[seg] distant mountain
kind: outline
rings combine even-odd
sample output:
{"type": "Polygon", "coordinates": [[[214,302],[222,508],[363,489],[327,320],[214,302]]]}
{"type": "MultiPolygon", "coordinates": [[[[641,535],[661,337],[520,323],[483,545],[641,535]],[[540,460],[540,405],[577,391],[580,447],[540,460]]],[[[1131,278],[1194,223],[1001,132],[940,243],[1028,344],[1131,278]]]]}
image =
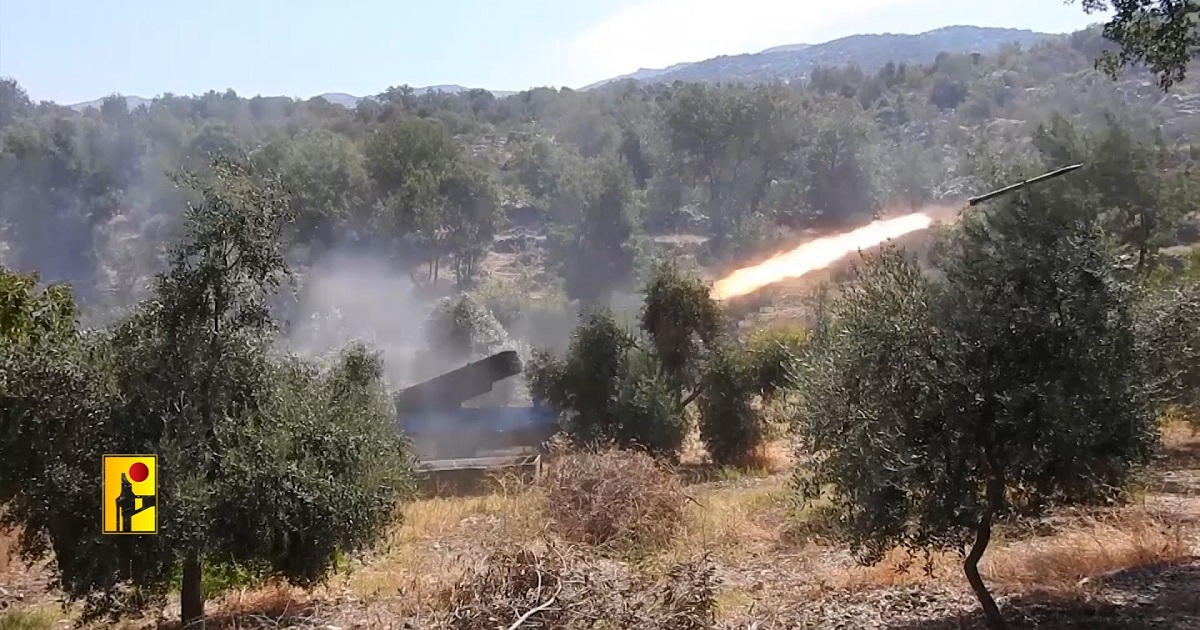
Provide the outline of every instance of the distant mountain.
{"type": "Polygon", "coordinates": [[[641,68],[635,72],[604,80],[579,88],[582,90],[589,90],[613,82],[629,79],[633,79],[642,82],[650,82],[654,79],[668,73],[678,71],[693,64],[693,62],[684,62],[675,64],[663,69],[655,69],[641,68]]]}
{"type": "Polygon", "coordinates": [[[589,89],[615,80],[634,79],[643,82],[699,81],[704,82],[746,82],[807,79],[814,67],[855,64],[867,71],[873,71],[889,62],[930,63],[941,52],[962,53],[973,52],[988,54],[1013,43],[1029,47],[1055,35],[1027,30],[968,26],[950,26],[918,34],[873,34],[855,35],[815,45],[797,44],[774,47],[758,53],[724,56],[697,62],[679,64],[660,70],[644,69],[582,88],[589,89]]]}
{"type": "MultiPolygon", "coordinates": [[[[364,97],[343,93],[323,93],[313,98],[322,98],[331,103],[353,109],[362,98],[375,98],[370,96],[364,97]]],[[[415,94],[422,94],[432,92],[444,92],[450,94],[454,94],[472,89],[458,85],[447,84],[412,88],[415,94]]],[[[149,105],[154,99],[133,95],[126,95],[125,98],[128,106],[131,110],[143,105],[149,105]]],[[[78,111],[83,111],[90,107],[99,108],[104,99],[95,100],[69,105],[69,107],[78,111]]],[[[517,93],[512,91],[489,90],[495,97],[502,98],[517,93]]]]}
{"type": "Polygon", "coordinates": [[[807,49],[813,46],[810,44],[792,44],[790,45],[786,45],[769,48],[760,52],[760,54],[764,53],[783,52],[795,52],[807,49]]]}
{"type": "MultiPolygon", "coordinates": [[[[787,80],[806,80],[814,67],[854,64],[870,72],[889,62],[930,63],[940,52],[989,54],[1006,45],[1013,44],[1029,47],[1056,35],[1025,30],[968,26],[949,26],[919,34],[871,34],[855,35],[819,44],[792,44],[769,48],[758,53],[724,56],[696,62],[682,62],[660,69],[641,68],[635,72],[597,82],[579,89],[588,90],[617,81],[632,79],[644,83],[684,81],[722,82],[787,80]]],[[[334,104],[353,109],[363,97],[344,93],[325,93],[318,96],[334,104]]],[[[413,88],[417,94],[438,91],[454,94],[472,89],[454,83],[413,88]]],[[[150,103],[153,99],[137,96],[125,96],[130,109],[150,103]]],[[[99,107],[103,98],[69,106],[81,111],[89,107],[99,107]]],[[[517,92],[491,90],[498,99],[517,92]]]]}
{"type": "Polygon", "coordinates": [[[354,108],[362,97],[360,97],[344,93],[323,93],[314,98],[321,98],[333,104],[340,105],[347,108],[354,108]]]}
{"type": "MultiPolygon", "coordinates": [[[[125,96],[126,102],[129,109],[132,110],[142,105],[149,105],[152,99],[136,96],[125,96]]],[[[91,101],[69,105],[70,108],[79,111],[83,111],[90,107],[94,107],[98,109],[101,105],[104,98],[91,101]]]]}
{"type": "MultiPolygon", "coordinates": [[[[414,92],[418,94],[433,92],[442,92],[450,94],[455,94],[468,91],[476,88],[470,88],[454,84],[444,84],[431,86],[414,88],[414,92]]],[[[487,90],[498,98],[514,95],[517,91],[494,90],[487,90]]]]}

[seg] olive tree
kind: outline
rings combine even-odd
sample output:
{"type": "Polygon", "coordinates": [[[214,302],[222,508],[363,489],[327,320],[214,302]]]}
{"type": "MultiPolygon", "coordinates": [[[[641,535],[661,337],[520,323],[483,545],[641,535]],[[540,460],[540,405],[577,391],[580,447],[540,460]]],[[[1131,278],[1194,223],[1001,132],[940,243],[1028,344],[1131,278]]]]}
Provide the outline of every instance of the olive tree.
{"type": "Polygon", "coordinates": [[[532,396],[558,409],[563,415],[568,434],[578,443],[614,442],[623,446],[639,445],[659,455],[677,456],[689,427],[685,410],[695,402],[700,416],[700,434],[714,462],[721,464],[744,464],[767,435],[763,416],[755,404],[791,384],[786,366],[794,356],[797,345],[787,336],[766,336],[747,347],[730,333],[729,323],[706,283],[668,259],[657,262],[647,283],[637,332],[620,326],[606,309],[588,311],[575,332],[565,358],[538,351],[528,372],[532,396]]]}
{"type": "MultiPolygon", "coordinates": [[[[607,309],[588,310],[573,337],[573,343],[562,360],[540,352],[531,371],[531,389],[536,397],[562,410],[568,418],[568,431],[580,442],[603,440],[644,446],[659,454],[677,455],[688,428],[683,410],[699,397],[704,386],[703,365],[725,334],[726,322],[707,285],[696,276],[683,272],[672,259],[656,261],[646,286],[639,318],[640,331],[628,330],[618,324],[607,309]]],[[[739,376],[728,370],[708,380],[725,385],[729,380],[739,380],[739,376]]],[[[739,400],[718,403],[729,409],[740,409],[739,400]]]]}
{"type": "Polygon", "coordinates": [[[684,417],[675,403],[672,384],[657,355],[643,346],[633,332],[621,326],[606,308],[586,310],[564,357],[558,357],[543,351],[536,351],[527,375],[533,398],[559,411],[567,435],[578,445],[586,447],[608,443],[624,447],[640,447],[656,455],[675,457],[682,445],[687,429],[684,417]]]}
{"type": "Polygon", "coordinates": [[[46,341],[54,343],[69,339],[75,334],[77,310],[74,298],[69,286],[64,284],[52,284],[39,291],[37,287],[39,280],[38,274],[19,274],[0,267],[0,344],[9,352],[4,356],[9,356],[20,348],[46,341]]]}
{"type": "Polygon", "coordinates": [[[1119,281],[1121,260],[1097,223],[1052,185],[965,216],[939,249],[937,281],[924,273],[913,258],[893,248],[869,257],[838,295],[825,304],[795,375],[804,393],[795,427],[810,463],[795,476],[804,500],[825,499],[840,516],[838,530],[863,563],[877,562],[894,546],[915,550],[956,550],[964,554],[963,569],[992,629],[1006,626],[977,569],[998,519],[1034,514],[1055,503],[1099,500],[1111,496],[1152,453],[1157,441],[1156,425],[1142,385],[1129,290],[1119,281]]]}
{"type": "Polygon", "coordinates": [[[1192,420],[1200,420],[1200,374],[1200,281],[1184,277],[1176,284],[1151,290],[1139,305],[1138,336],[1141,359],[1145,367],[1155,402],[1164,407],[1172,406],[1186,412],[1192,420]]]}
{"type": "Polygon", "coordinates": [[[702,367],[707,357],[726,331],[727,323],[718,304],[711,296],[711,288],[694,275],[685,273],[672,258],[656,261],[644,290],[645,297],[640,316],[640,326],[653,347],[673,385],[673,401],[681,410],[700,395],[702,367]]]}
{"type": "Polygon", "coordinates": [[[698,407],[700,436],[713,462],[722,465],[746,464],[769,437],[769,427],[762,403],[770,403],[776,395],[792,388],[790,367],[803,345],[803,336],[792,331],[781,329],[760,332],[744,343],[731,339],[721,339],[704,364],[697,402],[698,407]]]}
{"type": "MultiPolygon", "coordinates": [[[[82,363],[85,356],[79,335],[75,300],[68,285],[57,284],[38,290],[39,277],[35,274],[21,275],[0,267],[0,410],[3,420],[0,424],[0,505],[8,508],[0,511],[0,526],[16,525],[25,514],[41,519],[33,513],[35,506],[27,504],[38,498],[37,491],[30,492],[31,487],[48,481],[38,476],[41,460],[58,446],[57,438],[52,444],[36,440],[43,427],[31,422],[22,422],[20,413],[33,408],[43,413],[86,416],[96,410],[96,401],[82,385],[91,375],[84,369],[71,369],[71,362],[82,363]],[[56,385],[35,390],[30,383],[56,385]]],[[[38,541],[28,540],[29,545],[37,545],[38,541]]]]}
{"type": "Polygon", "coordinates": [[[1087,13],[1111,11],[1111,16],[1104,26],[1104,36],[1120,46],[1118,54],[1107,54],[1096,62],[1114,77],[1122,66],[1131,63],[1143,63],[1158,76],[1160,87],[1165,90],[1184,80],[1190,62],[1200,54],[1200,3],[1195,0],[1079,0],[1087,13]]]}
{"type": "Polygon", "coordinates": [[[266,305],[273,291],[288,278],[280,236],[289,215],[286,198],[273,178],[260,176],[243,160],[221,159],[213,163],[211,177],[183,174],[178,181],[197,193],[184,218],[184,235],[171,251],[169,269],[156,278],[151,298],[110,331],[75,335],[55,345],[30,347],[5,379],[2,400],[6,431],[3,453],[23,453],[16,466],[1,467],[5,523],[22,526],[21,550],[27,559],[40,559],[53,552],[59,585],[70,599],[85,600],[85,618],[117,617],[161,604],[179,578],[182,620],[189,626],[204,617],[203,567],[226,564],[244,566],[303,585],[322,579],[339,555],[371,545],[393,520],[396,504],[408,493],[411,467],[404,441],[393,428],[390,401],[381,383],[381,360],[363,348],[350,348],[328,365],[279,356],[277,327],[266,305]],[[152,536],[105,536],[100,533],[98,478],[103,453],[157,453],[159,534],[152,536]]]}

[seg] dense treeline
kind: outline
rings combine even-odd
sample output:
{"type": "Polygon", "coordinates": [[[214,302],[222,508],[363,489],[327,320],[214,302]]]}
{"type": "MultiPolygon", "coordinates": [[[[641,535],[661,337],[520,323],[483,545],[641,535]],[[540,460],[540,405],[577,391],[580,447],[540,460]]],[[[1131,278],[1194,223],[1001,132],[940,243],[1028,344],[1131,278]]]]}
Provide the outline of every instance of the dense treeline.
{"type": "MultiPolygon", "coordinates": [[[[34,104],[12,78],[0,86],[0,260],[12,268],[39,271],[46,280],[69,281],[88,305],[125,306],[144,294],[147,278],[164,267],[162,247],[178,230],[186,199],[165,174],[181,167],[204,169],[211,155],[247,152],[257,165],[278,173],[297,214],[287,231],[300,269],[331,249],[349,248],[381,255],[423,282],[449,277],[466,287],[479,277],[483,258],[499,236],[524,223],[548,233],[543,262],[573,298],[599,303],[645,268],[643,234],[687,231],[710,237],[710,252],[722,257],[755,250],[780,224],[795,228],[861,224],[883,208],[959,198],[974,188],[963,165],[966,149],[1011,150],[1025,145],[1034,128],[1057,112],[1082,130],[1104,122],[1106,116],[1136,141],[1153,142],[1148,130],[1158,129],[1157,161],[1178,167],[1193,158],[1199,104],[1181,85],[1169,99],[1153,104],[1137,97],[1155,89],[1151,76],[1134,73],[1116,85],[1092,69],[1091,60],[1107,48],[1096,31],[1086,31],[1027,50],[1008,48],[991,57],[945,53],[925,67],[889,64],[871,73],[853,67],[819,68],[805,84],[748,86],[615,84],[590,92],[538,88],[500,99],[485,91],[421,94],[399,86],[348,109],[319,99],[243,98],[231,92],[188,97],[166,95],[131,111],[118,96],[80,113],[52,103],[34,104]]],[[[529,240],[515,238],[505,246],[518,249],[529,240]]]]}

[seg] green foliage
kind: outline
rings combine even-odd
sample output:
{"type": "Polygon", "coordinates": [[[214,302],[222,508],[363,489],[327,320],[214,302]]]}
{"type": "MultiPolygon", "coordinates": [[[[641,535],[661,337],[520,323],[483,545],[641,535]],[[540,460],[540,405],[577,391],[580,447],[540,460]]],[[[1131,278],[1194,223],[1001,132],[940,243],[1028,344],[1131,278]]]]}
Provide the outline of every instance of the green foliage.
{"type": "MultiPolygon", "coordinates": [[[[44,476],[46,461],[80,461],[69,450],[84,434],[71,435],[92,421],[103,417],[103,404],[96,377],[83,364],[89,355],[77,327],[74,302],[68,287],[54,285],[38,292],[36,276],[21,276],[0,267],[0,406],[5,416],[0,428],[0,504],[8,510],[0,516],[0,523],[7,525],[27,519],[33,522],[35,528],[48,526],[54,515],[41,512],[39,502],[45,498],[61,496],[61,489],[44,476]]],[[[21,542],[22,552],[37,554],[45,550],[45,541],[26,536],[21,542]]]]}
{"type": "Polygon", "coordinates": [[[753,368],[753,389],[761,395],[769,397],[780,390],[792,388],[795,384],[791,381],[793,362],[805,352],[809,337],[808,330],[801,328],[775,328],[758,330],[747,339],[746,348],[752,357],[751,362],[753,368]]]}
{"type": "Polygon", "coordinates": [[[328,368],[290,359],[273,368],[271,382],[275,391],[260,413],[272,427],[238,426],[239,440],[251,448],[231,449],[222,459],[221,497],[210,507],[210,530],[239,533],[211,545],[213,555],[242,563],[264,560],[274,572],[302,585],[319,580],[344,551],[358,551],[375,543],[395,521],[397,500],[410,490],[410,461],[406,455],[406,444],[393,428],[390,399],[382,381],[382,360],[362,347],[350,347],[328,368]]]}
{"type": "Polygon", "coordinates": [[[474,166],[459,165],[454,167],[442,182],[441,193],[445,200],[442,222],[450,231],[447,250],[454,259],[456,280],[461,289],[475,281],[483,257],[496,234],[500,220],[496,190],[486,172],[474,166]]]}
{"type": "Polygon", "coordinates": [[[40,291],[36,290],[38,275],[19,275],[0,266],[0,348],[15,350],[15,347],[69,340],[74,336],[77,316],[76,306],[70,288],[64,284],[52,285],[40,291]]]}
{"type": "Polygon", "coordinates": [[[273,290],[287,278],[281,240],[288,199],[275,181],[260,176],[245,161],[217,159],[208,177],[185,173],[179,180],[195,189],[203,200],[186,214],[184,236],[171,251],[171,267],[156,280],[153,297],[112,330],[26,345],[5,356],[2,402],[5,415],[5,455],[1,481],[4,524],[21,526],[20,552],[30,560],[42,559],[53,549],[58,580],[67,597],[85,602],[85,618],[119,616],[161,604],[177,572],[182,574],[182,616],[189,622],[203,614],[202,563],[266,567],[270,574],[308,585],[322,578],[342,552],[354,552],[374,543],[393,520],[396,504],[408,493],[411,468],[404,443],[392,427],[391,402],[382,384],[380,359],[362,348],[349,348],[334,364],[323,366],[275,356],[276,326],[265,305],[273,290]],[[95,478],[102,453],[156,453],[159,458],[159,535],[142,539],[101,535],[95,519],[101,508],[95,478]]]}
{"type": "Polygon", "coordinates": [[[753,406],[755,371],[751,356],[737,345],[727,343],[717,346],[705,366],[702,392],[698,399],[700,437],[714,463],[725,465],[740,463],[762,443],[765,435],[765,428],[759,413],[753,406]]]}
{"type": "Polygon", "coordinates": [[[698,404],[700,436],[714,462],[720,465],[746,464],[771,434],[762,408],[780,392],[792,389],[792,368],[797,357],[801,356],[807,337],[803,330],[780,329],[756,333],[744,344],[726,339],[720,340],[703,366],[698,404]]]}
{"type": "Polygon", "coordinates": [[[757,398],[769,399],[777,390],[790,385],[787,367],[802,340],[793,334],[762,338],[748,349],[727,335],[724,318],[708,287],[696,277],[682,272],[673,261],[659,261],[646,287],[641,316],[643,339],[620,327],[606,310],[591,312],[574,333],[572,344],[563,360],[543,352],[536,353],[533,367],[528,371],[531,391],[536,399],[550,404],[565,414],[568,433],[580,444],[614,442],[622,446],[640,445],[659,455],[676,455],[688,428],[683,411],[693,401],[698,401],[702,436],[714,460],[725,465],[745,462],[767,435],[763,417],[754,404],[757,398]]]}
{"type": "Polygon", "coordinates": [[[1107,52],[1097,63],[1115,77],[1123,64],[1138,63],[1145,64],[1158,75],[1160,87],[1166,90],[1184,79],[1190,61],[1200,54],[1200,34],[1195,27],[1200,8],[1192,1],[1150,0],[1082,0],[1082,5],[1087,12],[1112,11],[1111,17],[1104,27],[1104,36],[1121,46],[1117,53],[1107,52]]]}
{"type": "Polygon", "coordinates": [[[681,451],[689,426],[681,410],[674,402],[672,383],[666,376],[658,357],[652,352],[640,347],[633,347],[626,352],[616,379],[614,391],[615,395],[610,408],[611,417],[616,418],[616,434],[609,436],[617,445],[641,447],[654,455],[675,459],[681,451]]]}
{"type": "Polygon", "coordinates": [[[619,326],[607,310],[592,311],[575,331],[572,344],[563,360],[544,352],[535,353],[534,365],[527,372],[533,397],[563,411],[568,432],[579,444],[614,442],[621,446],[640,445],[659,455],[676,455],[688,430],[684,410],[694,401],[698,401],[701,437],[714,460],[722,464],[745,463],[768,434],[763,416],[753,403],[760,398],[768,401],[778,390],[791,386],[788,366],[804,341],[802,332],[760,336],[748,347],[729,337],[725,319],[707,284],[681,270],[672,260],[658,261],[647,285],[641,312],[641,338],[619,326]]]}
{"type": "Polygon", "coordinates": [[[1195,175],[1186,168],[1175,172],[1171,168],[1175,159],[1164,146],[1161,137],[1147,139],[1138,137],[1131,125],[1109,114],[1102,129],[1082,136],[1074,124],[1056,114],[1047,125],[1040,125],[1034,136],[1034,144],[1047,160],[1047,167],[1071,163],[1083,163],[1083,168],[1065,181],[1072,191],[1085,197],[1084,206],[1099,211],[1105,227],[1136,260],[1138,271],[1144,274],[1154,270],[1160,249],[1174,244],[1174,237],[1185,214],[1192,210],[1192,191],[1195,175]]]}
{"type": "Polygon", "coordinates": [[[731,240],[741,240],[762,210],[772,182],[793,167],[788,158],[801,147],[806,119],[799,114],[798,104],[780,86],[716,86],[697,83],[681,86],[662,110],[663,135],[670,150],[671,171],[685,177],[690,184],[705,191],[705,206],[713,247],[717,253],[725,253],[731,240]]]}
{"type": "Polygon", "coordinates": [[[313,243],[322,246],[332,246],[349,229],[367,225],[366,208],[370,194],[370,182],[363,154],[352,140],[326,130],[314,130],[280,144],[277,168],[281,182],[290,192],[292,210],[295,215],[294,238],[298,243],[313,243]]]}
{"type": "Polygon", "coordinates": [[[573,439],[582,444],[594,443],[607,438],[613,438],[621,432],[616,428],[621,419],[609,414],[610,403],[615,397],[615,385],[627,353],[637,343],[631,334],[619,326],[607,309],[593,309],[585,313],[579,326],[572,335],[572,341],[565,357],[560,359],[543,352],[535,353],[534,362],[527,371],[531,393],[536,400],[548,403],[566,414],[564,421],[573,439]]]}
{"type": "Polygon", "coordinates": [[[473,275],[480,241],[493,230],[494,214],[491,188],[480,181],[478,172],[461,166],[460,148],[439,120],[421,118],[403,118],[385,124],[374,132],[363,147],[368,171],[375,184],[376,202],[373,227],[393,236],[391,245],[402,252],[409,260],[428,264],[429,280],[438,280],[440,259],[448,250],[454,254],[463,273],[459,284],[466,284],[473,275]]]}
{"type": "Polygon", "coordinates": [[[818,129],[812,148],[807,154],[806,163],[810,176],[806,197],[807,206],[817,219],[827,222],[846,224],[862,224],[872,220],[880,205],[870,157],[867,152],[870,146],[870,128],[851,104],[843,102],[836,105],[818,129]]]}
{"type": "MultiPolygon", "coordinates": [[[[0,254],[5,265],[38,272],[49,282],[70,282],[89,319],[101,308],[114,312],[144,298],[151,279],[167,265],[160,252],[180,228],[187,195],[161,174],[182,167],[207,172],[210,155],[250,150],[256,164],[279,172],[296,217],[286,230],[292,262],[299,271],[332,249],[350,248],[386,258],[431,283],[451,270],[461,289],[479,280],[488,251],[496,246],[534,266],[548,261],[548,285],[563,280],[573,297],[595,305],[634,279],[639,240],[666,232],[706,238],[704,254],[751,258],[793,236],[779,226],[825,229],[861,223],[883,208],[954,202],[975,191],[958,164],[964,148],[982,136],[1008,152],[1024,151],[1031,129],[1058,111],[1085,137],[1112,112],[1130,130],[1150,123],[1161,130],[1162,144],[1108,153],[1090,140],[1085,162],[1116,176],[1103,186],[1132,195],[1153,192],[1167,209],[1195,208],[1195,198],[1175,200],[1176,193],[1196,177],[1185,165],[1196,158],[1187,145],[1200,131],[1188,110],[1195,81],[1175,84],[1179,98],[1148,101],[1137,96],[1138,73],[1116,85],[1091,68],[1097,55],[1116,48],[1095,28],[1021,48],[996,45],[997,33],[953,28],[898,47],[890,35],[815,46],[863,66],[820,67],[817,50],[724,58],[670,71],[662,84],[619,82],[588,91],[540,88],[505,97],[477,90],[458,94],[422,93],[400,86],[346,108],[318,98],[242,97],[230,90],[187,97],[165,95],[135,107],[119,96],[81,110],[33,103],[17,81],[0,78],[0,254]],[[1135,174],[1123,168],[1143,148],[1155,148],[1154,158],[1135,174]],[[948,52],[918,62],[933,45],[948,52]],[[983,46],[984,56],[961,52],[983,46]],[[705,80],[674,84],[673,77],[705,80]]],[[[1128,242],[1147,226],[1155,243],[1168,232],[1169,216],[1120,204],[1109,208],[1126,226],[1128,242]]],[[[1175,31],[1146,30],[1145,10],[1164,6],[1141,3],[1127,34],[1143,41],[1152,32],[1157,54],[1176,49],[1175,31]]]]}
{"type": "Polygon", "coordinates": [[[575,227],[559,232],[552,245],[552,265],[560,271],[567,295],[588,305],[606,305],[613,291],[630,280],[634,271],[636,252],[633,241],[637,220],[631,186],[621,166],[613,161],[607,161],[599,165],[597,188],[588,194],[582,205],[582,218],[575,227]]]}
{"type": "Polygon", "coordinates": [[[1162,406],[1175,406],[1194,409],[1200,408],[1200,282],[1186,278],[1182,283],[1153,291],[1139,306],[1138,330],[1139,352],[1149,377],[1149,384],[1157,402],[1162,406]]]}
{"type": "Polygon", "coordinates": [[[1200,283],[1200,247],[1194,246],[1191,247],[1188,255],[1185,260],[1183,268],[1181,271],[1181,276],[1185,282],[1200,283]]]}
{"type": "MultiPolygon", "coordinates": [[[[928,64],[884,63],[896,51],[866,50],[869,67],[814,67],[775,53],[765,66],[755,59],[722,59],[720,81],[653,85],[625,82],[587,91],[541,88],[502,98],[483,91],[420,94],[403,85],[344,109],[319,99],[243,98],[232,92],[159,97],[136,109],[114,96],[83,112],[34,102],[15,80],[0,78],[0,257],[14,269],[37,269],[50,287],[0,268],[0,518],[25,532],[19,548],[31,560],[54,556],[61,587],[95,616],[152,608],[178,582],[187,619],[200,613],[204,594],[272,575],[311,585],[351,552],[375,541],[409,489],[411,458],[394,429],[378,357],[358,346],[321,365],[281,355],[271,299],[290,277],[285,260],[303,266],[341,244],[388,254],[414,277],[451,268],[461,289],[472,286],[496,243],[531,268],[545,260],[573,299],[600,305],[642,273],[639,247],[648,233],[678,231],[707,238],[709,254],[752,255],[783,226],[824,229],[864,223],[883,207],[959,200],[978,184],[961,168],[963,147],[982,136],[1005,153],[1023,151],[1034,126],[1034,149],[1048,166],[1081,161],[1084,171],[964,220],[936,250],[937,281],[894,252],[872,258],[840,297],[826,302],[811,338],[787,332],[736,343],[705,283],[664,262],[649,270],[639,332],[623,329],[605,310],[586,314],[562,358],[539,352],[527,374],[535,398],[556,407],[578,444],[616,443],[674,457],[688,428],[684,409],[696,399],[702,436],[715,460],[736,463],[762,442],[767,428],[757,404],[799,383],[804,395],[795,422],[811,465],[806,493],[828,498],[842,534],[865,561],[892,547],[953,548],[975,541],[967,572],[987,605],[975,566],[996,517],[1035,513],[1053,503],[1108,499],[1154,446],[1152,407],[1197,405],[1197,262],[1173,275],[1160,262],[1169,248],[1192,239],[1179,221],[1197,208],[1195,118],[1184,115],[1193,88],[1182,72],[1197,48],[1193,2],[1084,1],[1116,10],[1102,34],[1090,29],[1025,50],[1012,46],[984,56],[947,51],[928,64]],[[158,452],[162,469],[160,535],[144,542],[96,534],[95,471],[102,452],[158,452]],[[1180,99],[1135,99],[1136,85],[1099,81],[1090,65],[1109,51],[1109,62],[1144,61],[1180,99]],[[108,330],[82,331],[76,313],[130,305],[148,296],[108,330]],[[279,181],[229,156],[253,146],[252,163],[279,172],[279,181]],[[1137,273],[1148,286],[1135,304],[1122,282],[1137,273]],[[737,86],[735,79],[800,78],[811,81],[737,86]],[[182,166],[194,173],[176,179],[159,175],[182,166]]],[[[498,349],[508,325],[540,328],[529,306],[465,296],[440,302],[423,331],[438,358],[457,361],[498,349]]]]}
{"type": "Polygon", "coordinates": [[[805,500],[825,499],[837,507],[841,535],[864,562],[878,561],[893,545],[916,549],[960,549],[971,545],[965,572],[993,624],[1000,616],[975,567],[988,542],[992,522],[1004,514],[1029,514],[1054,503],[1102,500],[1111,496],[1152,453],[1157,436],[1135,342],[1130,294],[1118,278],[1123,271],[1104,235],[1061,188],[1047,186],[964,218],[938,263],[942,281],[926,278],[913,259],[891,250],[872,257],[825,310],[796,376],[804,394],[796,429],[811,463],[797,481],[805,500]]]}
{"type": "Polygon", "coordinates": [[[440,299],[426,321],[424,330],[426,341],[435,355],[450,363],[459,363],[495,352],[507,339],[506,332],[487,305],[471,293],[440,299]]]}
{"type": "Polygon", "coordinates": [[[682,390],[696,385],[704,355],[725,331],[726,324],[719,305],[711,296],[711,289],[696,276],[682,272],[672,259],[663,259],[656,264],[651,277],[645,288],[645,297],[640,319],[641,327],[652,344],[659,359],[674,385],[677,401],[682,399],[682,390]]]}
{"type": "MultiPolygon", "coordinates": [[[[269,566],[257,565],[223,564],[210,562],[205,565],[202,578],[202,590],[206,597],[217,596],[228,591],[240,588],[251,588],[262,585],[270,574],[269,566]]],[[[178,571],[172,586],[173,590],[177,590],[181,584],[182,578],[182,572],[178,571]]]]}
{"type": "Polygon", "coordinates": [[[373,133],[365,144],[364,151],[372,178],[385,194],[396,194],[405,197],[405,202],[412,202],[434,191],[420,188],[437,177],[447,165],[452,164],[458,149],[442,124],[435,120],[415,118],[404,118],[383,125],[373,133]]]}
{"type": "MultiPolygon", "coordinates": [[[[177,575],[192,615],[198,575],[213,589],[266,574],[310,584],[346,552],[370,544],[407,488],[410,461],[394,431],[376,357],[358,347],[321,366],[281,356],[269,300],[290,276],[285,260],[302,266],[339,244],[388,253],[397,264],[436,282],[447,259],[461,289],[473,284],[501,232],[523,266],[546,261],[573,299],[601,305],[642,272],[639,249],[649,232],[687,232],[720,256],[752,254],[783,225],[824,229],[868,221],[881,207],[958,200],[977,185],[960,165],[962,148],[981,135],[1006,154],[1025,150],[1032,126],[1035,150],[1049,167],[1082,160],[1085,170],[966,223],[939,245],[936,282],[891,253],[873,260],[824,313],[811,341],[789,333],[735,343],[704,283],[666,262],[650,268],[638,335],[599,310],[585,316],[563,358],[539,352],[528,375],[535,398],[556,407],[581,445],[612,441],[672,456],[683,442],[686,404],[698,400],[702,435],[716,459],[735,462],[761,441],[765,428],[754,403],[801,382],[806,396],[797,423],[814,449],[818,485],[832,495],[851,543],[869,560],[890,545],[953,548],[1000,514],[1033,512],[1052,502],[1101,498],[1143,460],[1154,440],[1145,423],[1151,404],[1196,404],[1196,262],[1172,278],[1159,254],[1192,238],[1179,220],[1197,208],[1195,118],[1183,115],[1194,85],[1183,81],[1183,66],[1195,55],[1194,3],[1084,1],[1117,9],[1104,33],[1123,47],[1116,60],[1146,61],[1182,98],[1150,103],[1089,71],[1095,57],[1113,49],[1094,28],[1023,50],[1013,46],[985,56],[946,51],[927,65],[881,62],[900,53],[869,50],[870,67],[818,67],[779,60],[743,72],[754,59],[723,59],[721,81],[654,85],[625,82],[587,91],[541,88],[502,98],[483,91],[420,94],[402,85],[349,109],[317,99],[243,98],[231,91],[187,97],[165,95],[135,109],[116,96],[85,112],[32,102],[16,80],[0,79],[0,258],[14,269],[37,269],[50,287],[0,268],[0,502],[5,522],[23,526],[25,556],[42,559],[53,549],[64,590],[97,613],[142,609],[160,600],[177,575]],[[163,468],[162,535],[144,545],[95,535],[95,468],[101,452],[158,451],[163,468]],[[111,329],[84,332],[75,319],[103,307],[126,307],[146,297],[111,329]],[[1136,328],[1122,281],[1138,272],[1153,286],[1138,304],[1136,328]],[[279,172],[279,182],[229,155],[252,146],[252,163],[279,172]],[[812,80],[742,86],[723,80],[803,77],[812,80]],[[1122,266],[1096,228],[1113,233],[1119,252],[1137,264],[1122,266]],[[159,174],[182,165],[193,174],[170,179],[159,174]]],[[[541,328],[529,305],[462,297],[439,303],[424,330],[440,357],[466,357],[496,350],[508,325],[541,328]]]]}
{"type": "Polygon", "coordinates": [[[563,414],[564,427],[573,441],[580,445],[589,447],[610,443],[625,447],[640,447],[658,455],[675,456],[682,445],[687,428],[680,409],[675,405],[672,388],[656,356],[639,347],[633,334],[619,325],[607,309],[594,309],[586,312],[579,326],[573,333],[571,345],[563,359],[538,351],[526,371],[531,393],[536,401],[548,404],[563,414]]]}

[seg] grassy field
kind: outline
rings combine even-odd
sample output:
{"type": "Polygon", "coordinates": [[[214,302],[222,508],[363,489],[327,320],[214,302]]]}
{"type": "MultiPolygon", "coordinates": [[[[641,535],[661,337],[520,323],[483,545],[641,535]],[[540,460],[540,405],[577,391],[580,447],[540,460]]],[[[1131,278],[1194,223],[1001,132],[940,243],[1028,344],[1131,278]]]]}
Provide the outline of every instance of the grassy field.
{"type": "MultiPolygon", "coordinates": [[[[333,578],[325,587],[308,592],[273,584],[235,590],[209,602],[210,628],[466,628],[555,627],[554,620],[616,614],[621,628],[701,628],[710,614],[721,628],[975,628],[975,602],[966,588],[956,555],[937,556],[909,567],[899,551],[877,566],[860,567],[842,550],[820,537],[819,518],[798,511],[789,500],[787,446],[780,443],[764,454],[761,471],[707,470],[696,452],[675,471],[660,471],[628,455],[559,458],[538,484],[496,482],[495,492],[483,496],[426,498],[408,506],[384,549],[333,578]],[[544,604],[520,626],[510,626],[521,615],[544,604]],[[604,473],[616,467],[628,473],[619,481],[604,473]]],[[[1153,476],[1130,504],[1117,508],[1057,513],[1031,526],[1001,528],[981,567],[1016,627],[1065,628],[1192,628],[1200,619],[1200,435],[1178,423],[1165,430],[1167,449],[1153,476]]],[[[40,570],[8,559],[0,572],[0,630],[49,629],[67,622],[72,613],[59,610],[40,570]]],[[[153,622],[126,623],[129,628],[153,626],[153,622]]]]}

